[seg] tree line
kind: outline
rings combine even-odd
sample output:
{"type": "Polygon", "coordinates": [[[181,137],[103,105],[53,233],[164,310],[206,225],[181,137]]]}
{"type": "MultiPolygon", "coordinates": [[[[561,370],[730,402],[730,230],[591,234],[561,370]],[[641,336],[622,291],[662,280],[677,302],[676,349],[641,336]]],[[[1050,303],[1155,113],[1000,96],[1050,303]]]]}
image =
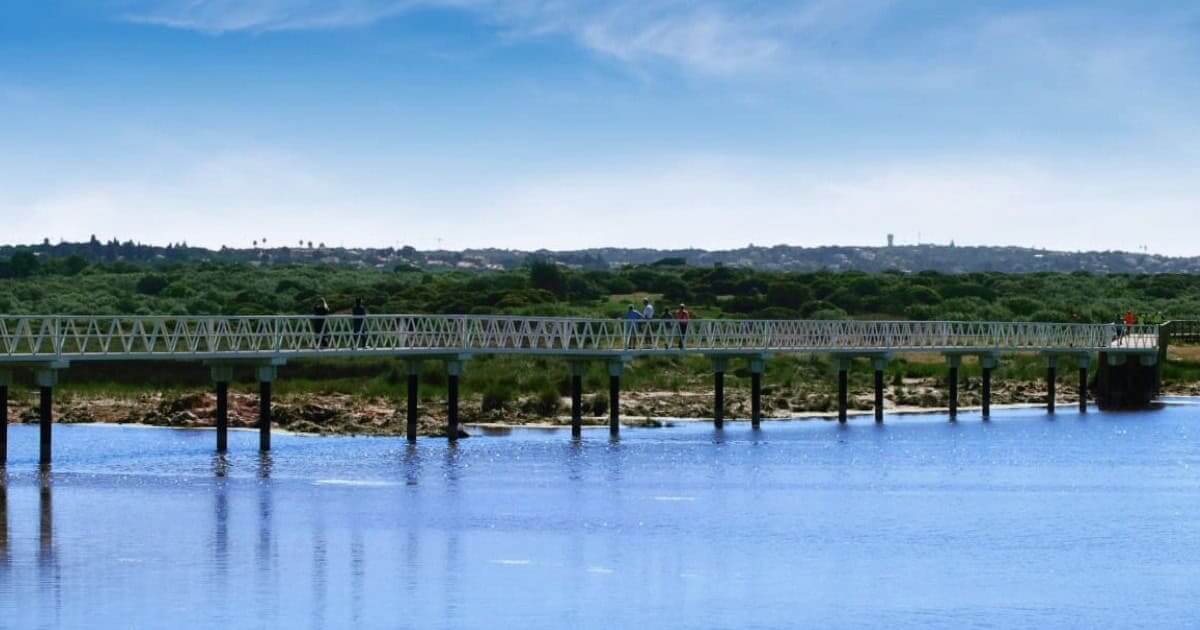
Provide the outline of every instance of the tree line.
{"type": "Polygon", "coordinates": [[[251,263],[187,262],[149,265],[126,262],[91,262],[79,256],[44,258],[21,252],[0,260],[0,314],[123,314],[232,315],[309,313],[318,299],[325,298],[336,313],[348,311],[355,297],[361,297],[372,313],[398,313],[552,315],[619,317],[625,306],[648,295],[660,304],[659,313],[684,302],[697,317],[785,319],[875,318],[925,320],[1001,320],[1061,322],[1109,322],[1128,309],[1137,312],[1143,321],[1200,317],[1200,276],[1181,274],[1001,273],[779,272],[727,266],[694,267],[678,259],[608,270],[572,269],[548,260],[535,260],[513,271],[422,271],[406,265],[389,270],[313,264],[258,266],[251,263]]]}

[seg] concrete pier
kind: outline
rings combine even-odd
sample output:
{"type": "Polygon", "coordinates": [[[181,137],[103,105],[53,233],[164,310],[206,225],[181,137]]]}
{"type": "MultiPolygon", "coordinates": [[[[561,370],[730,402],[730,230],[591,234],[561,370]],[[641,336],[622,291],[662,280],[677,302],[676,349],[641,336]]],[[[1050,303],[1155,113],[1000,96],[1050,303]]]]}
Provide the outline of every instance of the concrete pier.
{"type": "Polygon", "coordinates": [[[1056,377],[1057,357],[1053,356],[1047,356],[1046,359],[1047,364],[1046,371],[1047,399],[1046,401],[1047,413],[1051,414],[1055,414],[1056,396],[1056,377]]]}
{"type": "Polygon", "coordinates": [[[949,414],[949,419],[954,422],[957,418],[958,404],[958,392],[959,370],[961,362],[961,356],[955,355],[950,355],[946,357],[948,366],[948,384],[949,392],[948,396],[949,414]]]}
{"type": "Polygon", "coordinates": [[[259,443],[260,451],[269,451],[271,447],[271,426],[272,385],[277,376],[277,367],[272,366],[259,366],[256,370],[256,376],[259,383],[259,443]]]}
{"type": "Polygon", "coordinates": [[[226,365],[214,365],[210,368],[212,380],[215,384],[216,402],[216,451],[224,453],[228,448],[228,387],[233,377],[233,367],[226,365]]]}
{"type": "Polygon", "coordinates": [[[714,396],[713,420],[715,428],[723,428],[725,406],[724,395],[724,378],[727,367],[727,362],[725,358],[713,358],[714,396]]]}
{"type": "Polygon", "coordinates": [[[874,377],[874,414],[876,423],[882,423],[884,419],[885,372],[887,360],[882,358],[873,359],[874,377]]]}
{"type": "Polygon", "coordinates": [[[1088,376],[1090,359],[1090,355],[1081,355],[1078,359],[1079,385],[1078,387],[1079,391],[1078,409],[1080,413],[1087,413],[1088,389],[1088,376]]]}
{"type": "Polygon", "coordinates": [[[53,369],[37,369],[35,376],[36,383],[39,388],[40,399],[39,404],[39,464],[44,465],[50,464],[52,457],[52,431],[53,415],[52,411],[53,389],[57,383],[57,371],[53,369]]]}
{"type": "Polygon", "coordinates": [[[762,376],[765,370],[765,359],[761,358],[754,358],[750,360],[751,384],[751,423],[752,429],[759,429],[761,424],[761,388],[762,376]]]}
{"type": "Polygon", "coordinates": [[[982,371],[982,416],[985,420],[990,417],[991,395],[991,386],[993,370],[998,366],[998,358],[993,355],[984,355],[979,358],[982,371]]]}
{"type": "Polygon", "coordinates": [[[573,439],[579,439],[582,435],[582,384],[584,372],[586,371],[586,364],[581,362],[573,361],[569,363],[570,368],[571,390],[571,431],[573,439]]]}
{"type": "Polygon", "coordinates": [[[609,428],[610,436],[615,436],[619,435],[620,427],[620,382],[624,367],[624,363],[620,361],[610,361],[608,365],[609,377],[609,428]]]}
{"type": "Polygon", "coordinates": [[[463,366],[462,361],[456,360],[446,361],[448,394],[447,401],[447,436],[450,441],[456,441],[459,436],[459,382],[463,366]]]}
{"type": "Polygon", "coordinates": [[[406,437],[409,442],[414,444],[417,440],[418,422],[418,413],[419,375],[422,363],[418,361],[407,361],[406,422],[406,437]]]}
{"type": "Polygon", "coordinates": [[[848,406],[848,372],[851,359],[844,357],[836,357],[837,367],[838,392],[837,397],[838,420],[841,424],[847,422],[848,406]]]}

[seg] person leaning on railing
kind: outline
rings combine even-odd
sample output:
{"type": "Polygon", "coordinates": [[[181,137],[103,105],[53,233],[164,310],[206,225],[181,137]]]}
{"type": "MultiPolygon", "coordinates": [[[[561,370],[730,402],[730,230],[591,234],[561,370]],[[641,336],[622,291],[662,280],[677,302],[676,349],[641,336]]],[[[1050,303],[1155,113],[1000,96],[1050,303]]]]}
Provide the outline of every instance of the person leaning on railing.
{"type": "Polygon", "coordinates": [[[324,298],[320,298],[314,305],[313,316],[311,320],[314,336],[314,345],[318,348],[323,348],[327,345],[328,335],[326,332],[326,319],[330,312],[329,306],[324,298]]]}

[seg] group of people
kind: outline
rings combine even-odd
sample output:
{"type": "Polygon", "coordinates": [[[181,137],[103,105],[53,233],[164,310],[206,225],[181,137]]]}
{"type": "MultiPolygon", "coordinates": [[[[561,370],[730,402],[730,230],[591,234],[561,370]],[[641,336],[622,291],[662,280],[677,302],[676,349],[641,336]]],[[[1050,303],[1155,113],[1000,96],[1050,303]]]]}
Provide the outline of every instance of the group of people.
{"type": "MultiPolygon", "coordinates": [[[[634,304],[629,304],[624,316],[625,324],[625,347],[629,348],[636,344],[640,343],[642,337],[650,337],[652,333],[648,325],[648,321],[655,319],[655,308],[649,298],[644,298],[641,311],[636,310],[634,304]]],[[[680,349],[685,348],[688,325],[691,318],[691,314],[682,302],[675,311],[665,313],[661,319],[666,319],[674,322],[674,331],[680,349]]]]}
{"type": "MultiPolygon", "coordinates": [[[[313,332],[314,345],[318,348],[328,347],[330,339],[326,319],[332,313],[326,300],[322,296],[314,305],[311,325],[313,332]]],[[[352,310],[352,342],[356,348],[366,347],[366,322],[367,310],[361,298],[356,298],[352,310]]]]}

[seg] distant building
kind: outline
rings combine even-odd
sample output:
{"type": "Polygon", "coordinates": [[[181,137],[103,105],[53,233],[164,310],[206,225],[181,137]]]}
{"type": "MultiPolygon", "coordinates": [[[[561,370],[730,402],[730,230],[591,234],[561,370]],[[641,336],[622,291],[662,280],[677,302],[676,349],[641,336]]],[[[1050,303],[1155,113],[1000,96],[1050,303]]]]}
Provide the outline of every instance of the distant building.
{"type": "Polygon", "coordinates": [[[887,235],[887,247],[891,248],[894,244],[894,235],[890,233],[888,234],[887,235]]]}

